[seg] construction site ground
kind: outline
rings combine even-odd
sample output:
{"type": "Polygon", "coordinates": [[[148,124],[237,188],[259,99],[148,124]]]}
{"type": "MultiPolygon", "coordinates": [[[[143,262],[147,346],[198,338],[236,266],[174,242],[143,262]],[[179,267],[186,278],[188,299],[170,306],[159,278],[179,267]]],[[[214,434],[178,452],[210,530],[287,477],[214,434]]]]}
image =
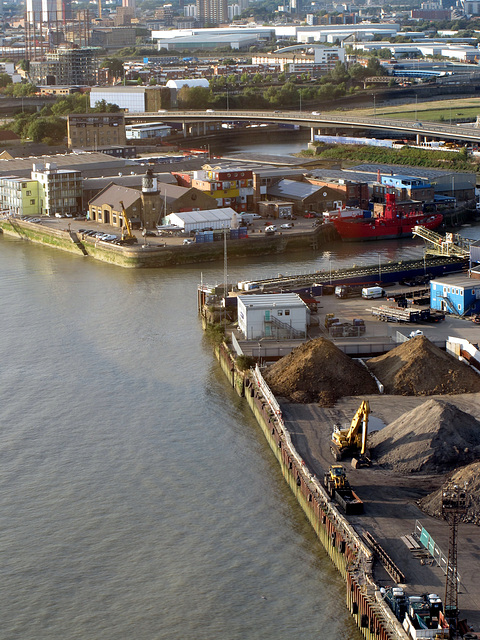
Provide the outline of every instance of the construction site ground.
{"type": "MultiPolygon", "coordinates": [[[[369,531],[406,576],[405,589],[410,596],[436,592],[443,600],[445,593],[445,575],[427,553],[409,550],[401,537],[414,533],[416,520],[420,521],[447,557],[451,530],[445,521],[428,516],[419,509],[416,502],[442,485],[446,476],[402,475],[375,467],[353,469],[348,458],[343,461],[350,483],[364,503],[364,514],[348,518],[360,535],[365,530],[369,531]]],[[[362,399],[369,399],[371,411],[370,428],[380,428],[425,402],[425,397],[373,395],[362,397],[343,397],[331,408],[323,408],[316,404],[294,404],[285,402],[279,398],[286,426],[291,433],[295,447],[311,470],[320,478],[334,461],[330,449],[330,440],[334,422],[347,428],[362,399]]],[[[466,618],[473,629],[480,632],[480,582],[477,577],[480,570],[480,529],[474,524],[460,524],[458,534],[458,571],[460,576],[459,597],[460,619],[466,618]]],[[[480,419],[480,393],[448,396],[448,401],[480,419]]],[[[375,578],[382,587],[395,584],[377,561],[375,567],[375,578]]]]}

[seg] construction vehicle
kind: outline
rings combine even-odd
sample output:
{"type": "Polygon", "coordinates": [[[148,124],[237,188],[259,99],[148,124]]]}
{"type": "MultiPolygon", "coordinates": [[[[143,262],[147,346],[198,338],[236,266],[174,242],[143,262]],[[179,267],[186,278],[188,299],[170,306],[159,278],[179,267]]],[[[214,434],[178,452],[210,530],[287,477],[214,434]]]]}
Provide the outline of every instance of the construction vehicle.
{"type": "Polygon", "coordinates": [[[352,466],[367,466],[370,464],[368,456],[366,454],[366,446],[368,427],[368,418],[370,411],[368,400],[364,400],[357,410],[348,429],[343,429],[338,425],[334,425],[334,430],[331,438],[330,449],[335,460],[339,461],[348,455],[356,456],[352,462],[352,466]]]}
{"type": "Polygon", "coordinates": [[[131,225],[128,217],[126,213],[123,201],[120,201],[120,205],[122,209],[122,214],[123,220],[122,231],[121,244],[134,244],[138,242],[137,238],[132,232],[131,225]]]}
{"type": "Polygon", "coordinates": [[[347,515],[359,514],[363,513],[363,503],[352,489],[346,476],[345,468],[341,465],[332,465],[327,473],[324,474],[324,485],[329,496],[337,502],[347,515]]]}

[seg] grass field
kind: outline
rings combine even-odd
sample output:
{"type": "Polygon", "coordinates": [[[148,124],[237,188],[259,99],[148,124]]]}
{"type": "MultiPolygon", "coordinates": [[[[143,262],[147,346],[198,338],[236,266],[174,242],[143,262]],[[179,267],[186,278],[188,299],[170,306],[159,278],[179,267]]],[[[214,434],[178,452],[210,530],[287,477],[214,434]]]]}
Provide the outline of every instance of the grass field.
{"type": "Polygon", "coordinates": [[[449,123],[450,121],[454,124],[459,121],[464,121],[467,119],[474,121],[480,113],[480,98],[464,98],[462,99],[449,99],[422,101],[398,104],[396,105],[378,105],[375,110],[373,108],[365,109],[359,109],[354,111],[355,115],[370,117],[375,116],[385,118],[412,120],[413,121],[418,120],[449,123]]]}

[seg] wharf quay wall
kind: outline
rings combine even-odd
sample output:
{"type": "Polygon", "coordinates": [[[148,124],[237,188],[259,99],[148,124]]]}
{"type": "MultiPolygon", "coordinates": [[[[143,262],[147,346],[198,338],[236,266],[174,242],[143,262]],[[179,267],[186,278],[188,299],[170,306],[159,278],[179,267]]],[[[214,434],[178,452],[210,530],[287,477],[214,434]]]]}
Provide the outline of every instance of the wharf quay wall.
{"type": "MultiPolygon", "coordinates": [[[[47,227],[43,224],[24,221],[10,216],[0,219],[0,232],[28,241],[109,263],[126,268],[156,268],[198,263],[219,261],[223,259],[224,253],[223,242],[202,243],[186,245],[172,245],[160,246],[153,243],[142,245],[141,240],[135,245],[121,246],[93,239],[88,236],[84,237],[72,230],[47,227]]],[[[270,236],[263,236],[259,234],[255,237],[237,240],[227,240],[229,258],[240,258],[309,250],[315,251],[328,242],[338,238],[332,225],[324,225],[309,232],[270,236]]]]}
{"type": "Polygon", "coordinates": [[[374,557],[371,549],[357,533],[332,501],[319,481],[306,466],[292,443],[290,435],[283,422],[280,408],[261,375],[259,369],[243,372],[236,367],[235,359],[225,342],[215,348],[215,354],[226,377],[239,396],[245,398],[281,468],[284,478],[304,512],[327,553],[345,582],[346,586],[346,605],[358,628],[366,640],[407,640],[409,636],[383,600],[372,574],[374,557]]]}

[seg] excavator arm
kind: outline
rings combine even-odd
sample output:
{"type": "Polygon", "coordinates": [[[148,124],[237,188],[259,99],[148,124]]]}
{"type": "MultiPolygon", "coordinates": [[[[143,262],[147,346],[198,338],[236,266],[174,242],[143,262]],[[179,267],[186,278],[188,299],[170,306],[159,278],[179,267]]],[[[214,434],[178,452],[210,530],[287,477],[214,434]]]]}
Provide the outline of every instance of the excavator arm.
{"type": "Polygon", "coordinates": [[[353,418],[349,429],[337,430],[332,434],[332,453],[337,460],[342,459],[343,455],[347,453],[358,453],[362,456],[365,454],[368,428],[368,418],[370,410],[368,401],[364,400],[357,410],[353,418]]]}

